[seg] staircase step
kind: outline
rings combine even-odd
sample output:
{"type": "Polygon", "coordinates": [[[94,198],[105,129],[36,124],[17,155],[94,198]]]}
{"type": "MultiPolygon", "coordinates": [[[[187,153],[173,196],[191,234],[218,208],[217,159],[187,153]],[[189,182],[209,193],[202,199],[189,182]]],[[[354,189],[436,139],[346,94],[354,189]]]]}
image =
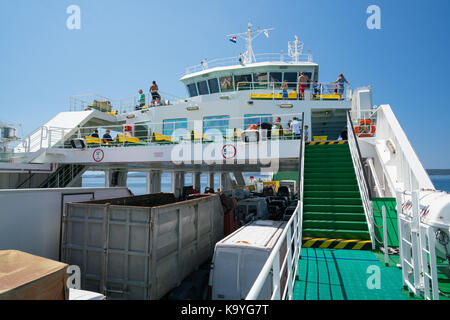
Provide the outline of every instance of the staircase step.
{"type": "Polygon", "coordinates": [[[316,177],[308,178],[304,177],[304,184],[305,186],[310,185],[321,185],[328,186],[337,185],[341,185],[356,186],[356,188],[358,188],[358,184],[357,183],[356,178],[340,178],[336,179],[324,178],[320,178],[316,177]]]}
{"type": "Polygon", "coordinates": [[[323,220],[303,220],[303,227],[306,229],[327,229],[332,231],[337,230],[348,230],[367,231],[367,225],[365,221],[345,221],[323,220]]]}
{"type": "Polygon", "coordinates": [[[302,234],[303,237],[320,237],[324,238],[343,239],[351,239],[370,240],[370,235],[368,231],[350,230],[336,230],[324,229],[308,228],[304,228],[302,234]]]}
{"type": "Polygon", "coordinates": [[[349,168],[353,170],[353,163],[347,159],[342,161],[336,161],[335,159],[327,158],[323,158],[323,159],[319,161],[315,159],[311,159],[305,160],[305,169],[308,168],[308,169],[317,168],[335,168],[335,170],[341,170],[341,168],[349,168]]]}
{"type": "Polygon", "coordinates": [[[304,212],[345,212],[360,213],[364,213],[364,209],[362,205],[324,205],[326,204],[317,205],[307,204],[309,205],[304,204],[303,207],[304,212]]]}
{"type": "Polygon", "coordinates": [[[306,220],[322,220],[345,221],[366,221],[366,218],[364,213],[355,213],[349,212],[351,213],[341,212],[304,212],[303,215],[303,219],[306,220]]]}
{"type": "Polygon", "coordinates": [[[352,178],[356,178],[356,176],[354,172],[355,171],[351,172],[331,171],[333,172],[321,172],[317,173],[305,172],[304,175],[304,179],[324,178],[333,179],[345,178],[346,179],[352,178]]]}
{"type": "Polygon", "coordinates": [[[321,238],[303,237],[302,242],[302,248],[322,248],[335,249],[358,250],[372,250],[372,244],[370,240],[366,240],[350,239],[347,240],[339,239],[321,238]]]}
{"type": "MultiPolygon", "coordinates": [[[[313,183],[308,184],[306,183],[307,181],[305,179],[304,188],[305,193],[308,192],[319,191],[323,192],[334,191],[332,192],[338,191],[349,192],[347,191],[357,192],[360,197],[358,185],[352,184],[344,184],[346,185],[340,184],[311,184],[313,183]]],[[[309,181],[307,182],[311,182],[313,181],[309,181]]]]}
{"type": "Polygon", "coordinates": [[[339,168],[333,167],[327,167],[325,166],[321,167],[317,167],[305,166],[304,172],[305,174],[306,175],[310,173],[321,173],[325,174],[338,173],[349,173],[353,175],[354,175],[354,171],[353,167],[348,166],[346,167],[337,167],[339,168]]]}
{"type": "Polygon", "coordinates": [[[361,197],[357,198],[340,198],[326,197],[318,198],[308,197],[304,197],[304,205],[362,205],[361,197]]]}
{"type": "Polygon", "coordinates": [[[308,190],[307,191],[305,186],[304,194],[304,198],[324,198],[328,197],[335,198],[356,198],[360,199],[360,194],[358,189],[353,188],[353,191],[340,191],[343,190],[339,188],[335,188],[338,190],[311,190],[311,187],[315,187],[313,186],[308,186],[308,190]]]}
{"type": "Polygon", "coordinates": [[[307,159],[309,160],[319,158],[326,158],[330,159],[335,158],[340,160],[347,159],[351,159],[351,155],[350,152],[314,152],[312,153],[306,153],[305,156],[305,160],[307,159]]]}

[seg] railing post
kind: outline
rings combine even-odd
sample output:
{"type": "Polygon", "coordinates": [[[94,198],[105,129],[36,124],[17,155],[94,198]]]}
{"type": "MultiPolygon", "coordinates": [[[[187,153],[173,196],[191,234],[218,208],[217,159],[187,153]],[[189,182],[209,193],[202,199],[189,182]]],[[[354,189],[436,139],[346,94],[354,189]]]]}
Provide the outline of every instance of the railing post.
{"type": "Polygon", "coordinates": [[[402,192],[398,190],[396,190],[396,199],[397,219],[398,230],[399,246],[400,264],[400,268],[402,268],[402,264],[401,262],[403,258],[402,245],[403,229],[402,231],[401,216],[403,211],[402,208],[402,192]]]}
{"type": "Polygon", "coordinates": [[[388,266],[389,264],[388,244],[387,241],[387,223],[386,212],[386,208],[383,204],[382,211],[383,229],[383,235],[384,253],[384,257],[385,265],[388,266]]]}
{"type": "Polygon", "coordinates": [[[429,249],[430,259],[430,269],[431,269],[430,273],[431,277],[432,289],[433,300],[439,300],[438,276],[437,273],[436,257],[435,250],[435,235],[432,227],[428,227],[427,230],[428,245],[429,249]]]}
{"type": "Polygon", "coordinates": [[[418,191],[413,191],[411,196],[412,196],[412,211],[411,234],[411,238],[414,268],[414,286],[416,290],[420,290],[422,283],[419,272],[421,270],[420,263],[420,247],[418,244],[420,243],[418,238],[419,234],[420,220],[420,212],[419,195],[418,191]]]}
{"type": "Polygon", "coordinates": [[[279,250],[275,256],[272,267],[272,275],[273,279],[272,284],[273,292],[274,290],[272,297],[274,300],[279,300],[281,299],[281,295],[280,274],[280,257],[279,250]]]}
{"type": "Polygon", "coordinates": [[[292,263],[292,240],[294,240],[292,232],[292,228],[290,224],[289,226],[286,238],[286,248],[287,262],[286,267],[287,273],[288,299],[290,300],[292,299],[293,291],[293,287],[292,270],[293,272],[292,263]]]}

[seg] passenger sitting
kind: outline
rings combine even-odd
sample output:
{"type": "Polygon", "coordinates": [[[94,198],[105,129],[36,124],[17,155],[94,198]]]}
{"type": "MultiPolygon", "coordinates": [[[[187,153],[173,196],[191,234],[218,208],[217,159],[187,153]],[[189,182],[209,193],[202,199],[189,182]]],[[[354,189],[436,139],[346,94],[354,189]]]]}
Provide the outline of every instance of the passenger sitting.
{"type": "Polygon", "coordinates": [[[91,137],[99,138],[98,130],[96,128],[93,133],[92,132],[91,137]]]}
{"type": "Polygon", "coordinates": [[[104,144],[105,143],[109,143],[113,141],[113,140],[110,134],[110,130],[108,128],[102,138],[104,144]]]}
{"type": "Polygon", "coordinates": [[[259,123],[257,124],[252,124],[246,129],[249,130],[258,130],[260,124],[259,123]]]}
{"type": "Polygon", "coordinates": [[[140,97],[139,99],[139,103],[135,108],[135,110],[141,110],[142,108],[145,104],[145,95],[142,90],[139,90],[140,97]]]}

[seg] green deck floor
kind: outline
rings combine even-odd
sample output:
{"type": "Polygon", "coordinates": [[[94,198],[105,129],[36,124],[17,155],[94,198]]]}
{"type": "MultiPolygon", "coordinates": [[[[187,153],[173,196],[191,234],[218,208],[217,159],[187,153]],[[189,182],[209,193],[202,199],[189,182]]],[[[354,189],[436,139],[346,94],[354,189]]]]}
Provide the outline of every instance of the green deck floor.
{"type": "Polygon", "coordinates": [[[385,267],[378,259],[373,252],[360,250],[341,250],[310,248],[302,248],[302,257],[299,261],[299,279],[295,282],[294,289],[294,300],[404,300],[408,298],[402,289],[402,277],[401,270],[395,267],[385,267]],[[367,270],[371,266],[378,266],[381,276],[380,289],[368,289],[367,282],[372,273],[367,270]]]}
{"type": "Polygon", "coordinates": [[[375,235],[382,243],[383,239],[383,229],[378,227],[383,227],[382,212],[382,207],[385,206],[386,208],[387,233],[388,243],[389,247],[399,247],[398,230],[398,225],[396,209],[396,198],[373,198],[372,201],[374,210],[373,211],[375,221],[377,225],[374,229],[375,235]]]}

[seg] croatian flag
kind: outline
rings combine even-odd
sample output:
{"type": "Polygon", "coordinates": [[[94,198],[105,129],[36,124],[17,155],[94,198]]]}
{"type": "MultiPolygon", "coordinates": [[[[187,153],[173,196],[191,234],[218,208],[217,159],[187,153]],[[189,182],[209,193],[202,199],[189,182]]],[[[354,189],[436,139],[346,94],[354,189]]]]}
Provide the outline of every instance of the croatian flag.
{"type": "Polygon", "coordinates": [[[236,40],[237,42],[236,36],[234,36],[229,39],[229,40],[234,43],[236,43],[236,40]]]}

